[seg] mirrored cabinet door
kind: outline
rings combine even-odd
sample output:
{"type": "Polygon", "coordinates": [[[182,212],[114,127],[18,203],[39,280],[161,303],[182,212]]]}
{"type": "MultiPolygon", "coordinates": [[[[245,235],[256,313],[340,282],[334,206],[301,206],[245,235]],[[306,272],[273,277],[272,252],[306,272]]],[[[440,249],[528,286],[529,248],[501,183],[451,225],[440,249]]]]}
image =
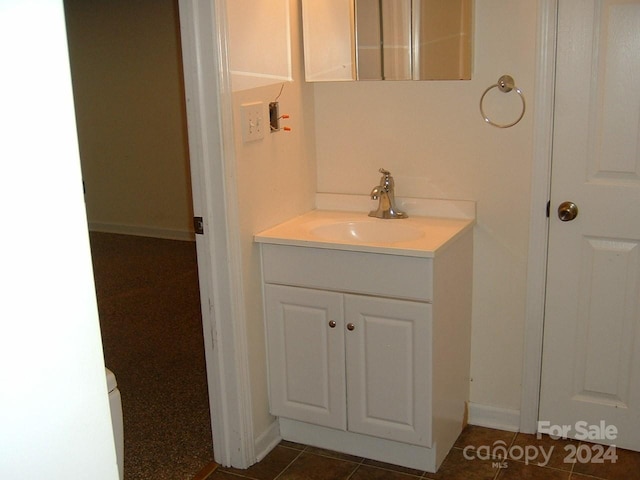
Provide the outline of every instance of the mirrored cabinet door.
{"type": "Polygon", "coordinates": [[[459,80],[471,78],[472,50],[472,18],[473,0],[302,0],[306,81],[378,80],[459,80]]]}

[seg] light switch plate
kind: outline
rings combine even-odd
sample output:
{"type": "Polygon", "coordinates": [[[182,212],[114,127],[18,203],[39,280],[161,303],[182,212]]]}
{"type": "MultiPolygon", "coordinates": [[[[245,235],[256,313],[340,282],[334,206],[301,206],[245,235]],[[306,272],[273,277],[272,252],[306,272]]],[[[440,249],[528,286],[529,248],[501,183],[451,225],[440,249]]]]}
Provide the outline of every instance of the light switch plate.
{"type": "Polygon", "coordinates": [[[264,138],[264,131],[265,127],[268,128],[269,123],[265,124],[263,120],[264,110],[263,102],[254,102],[256,103],[242,104],[241,108],[242,134],[244,143],[259,140],[264,138]]]}

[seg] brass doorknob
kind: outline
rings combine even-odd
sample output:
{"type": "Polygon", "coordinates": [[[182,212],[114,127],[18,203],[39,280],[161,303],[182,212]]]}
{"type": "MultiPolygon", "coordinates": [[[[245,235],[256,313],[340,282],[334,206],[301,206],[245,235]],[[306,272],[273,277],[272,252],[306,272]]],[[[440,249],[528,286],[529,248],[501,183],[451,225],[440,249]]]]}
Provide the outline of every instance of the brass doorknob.
{"type": "Polygon", "coordinates": [[[569,201],[565,201],[559,205],[558,210],[558,216],[561,221],[565,222],[574,220],[578,214],[578,208],[576,204],[569,201]]]}
{"type": "Polygon", "coordinates": [[[349,331],[353,331],[355,329],[355,325],[353,323],[349,323],[347,324],[347,328],[349,331]]]}
{"type": "Polygon", "coordinates": [[[335,328],[336,326],[336,322],[334,320],[330,320],[328,324],[330,328],[335,328]]]}

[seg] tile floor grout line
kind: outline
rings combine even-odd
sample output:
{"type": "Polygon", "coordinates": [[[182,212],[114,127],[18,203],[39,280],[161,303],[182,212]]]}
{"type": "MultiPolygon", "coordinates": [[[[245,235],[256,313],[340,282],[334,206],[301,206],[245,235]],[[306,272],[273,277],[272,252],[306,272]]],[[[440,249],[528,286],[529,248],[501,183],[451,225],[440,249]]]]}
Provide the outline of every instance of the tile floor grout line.
{"type": "MultiPolygon", "coordinates": [[[[210,474],[212,475],[219,471],[224,474],[246,480],[258,480],[253,477],[247,476],[234,472],[226,470],[222,469],[224,470],[216,470],[210,474]]],[[[207,479],[205,480],[207,480],[211,477],[207,477],[207,479]]]]}
{"type": "MultiPolygon", "coordinates": [[[[570,480],[573,476],[574,471],[576,463],[574,462],[573,462],[570,469],[569,474],[569,478],[570,480]]],[[[579,447],[581,443],[582,442],[578,442],[578,449],[579,447]]]]}
{"type": "Polygon", "coordinates": [[[364,457],[361,457],[361,459],[354,469],[345,480],[350,480],[356,472],[364,462],[365,461],[364,457]]]}
{"type": "MultiPolygon", "coordinates": [[[[492,480],[497,480],[499,475],[503,469],[501,467],[497,468],[494,467],[496,470],[495,474],[493,475],[492,480]]],[[[506,457],[505,459],[493,457],[494,458],[499,461],[502,466],[502,462],[506,462],[506,457]]],[[[510,449],[513,444],[517,435],[514,435],[514,437],[509,447],[510,449]]]]}
{"type": "Polygon", "coordinates": [[[294,463],[298,460],[301,455],[307,450],[307,446],[305,446],[304,449],[300,450],[299,452],[291,462],[285,467],[282,470],[279,474],[275,476],[273,480],[275,480],[279,479],[284,472],[294,463]]]}
{"type": "MultiPolygon", "coordinates": [[[[572,463],[572,467],[571,467],[569,479],[573,478],[574,473],[581,476],[595,480],[608,480],[604,477],[600,477],[593,475],[583,473],[575,472],[574,471],[575,468],[578,462],[574,460],[572,463]]],[[[578,445],[577,450],[579,450],[582,445],[585,444],[592,445],[591,443],[582,441],[583,440],[578,440],[578,445]]],[[[576,454],[577,456],[577,451],[576,454]]]]}
{"type": "MultiPolygon", "coordinates": [[[[511,433],[515,433],[514,434],[509,445],[507,449],[507,457],[505,458],[497,458],[495,459],[501,462],[506,462],[511,459],[509,459],[509,453],[512,447],[513,447],[520,432],[516,431],[511,433]]],[[[493,480],[497,480],[502,470],[502,468],[498,468],[495,470],[497,470],[493,478],[493,480]]]]}
{"type": "MultiPolygon", "coordinates": [[[[584,478],[586,479],[593,480],[608,480],[607,478],[603,477],[599,477],[584,473],[580,473],[576,472],[575,475],[579,475],[584,478]]],[[[571,473],[569,479],[571,480],[573,477],[573,473],[571,473]]]]}
{"type": "MultiPolygon", "coordinates": [[[[367,458],[363,457],[361,461],[358,465],[358,467],[363,466],[377,470],[385,472],[395,473],[399,473],[403,475],[406,475],[417,480],[424,479],[427,472],[424,469],[420,475],[415,475],[395,469],[391,468],[386,468],[376,465],[366,465],[367,458]]],[[[400,464],[395,466],[401,466],[400,464]]],[[[393,463],[389,465],[394,465],[393,463]]],[[[413,470],[418,470],[417,468],[413,470]]]]}
{"type": "Polygon", "coordinates": [[[213,474],[220,466],[220,465],[215,462],[211,462],[202,469],[200,469],[202,470],[195,475],[192,480],[206,480],[210,479],[213,474]],[[199,476],[203,470],[207,469],[210,468],[212,469],[203,477],[199,477],[199,476]],[[214,465],[213,467],[211,466],[214,465]]]}

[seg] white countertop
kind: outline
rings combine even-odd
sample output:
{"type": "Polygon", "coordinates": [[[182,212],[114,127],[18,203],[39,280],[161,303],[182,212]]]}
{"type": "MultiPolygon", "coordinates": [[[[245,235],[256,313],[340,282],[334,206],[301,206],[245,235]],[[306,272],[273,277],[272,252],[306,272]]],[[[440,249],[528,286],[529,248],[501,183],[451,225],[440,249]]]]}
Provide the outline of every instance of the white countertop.
{"type": "Polygon", "coordinates": [[[259,243],[310,247],[351,251],[389,254],[418,257],[433,257],[449,243],[473,227],[475,220],[468,218],[450,218],[411,216],[405,219],[379,219],[368,216],[367,212],[352,212],[325,210],[314,210],[254,235],[254,240],[259,243]],[[399,229],[417,232],[413,237],[420,237],[402,241],[380,242],[365,242],[355,239],[342,238],[334,239],[314,233],[314,229],[333,224],[343,224],[350,222],[365,222],[378,225],[367,225],[374,228],[393,229],[397,225],[399,229]]]}

